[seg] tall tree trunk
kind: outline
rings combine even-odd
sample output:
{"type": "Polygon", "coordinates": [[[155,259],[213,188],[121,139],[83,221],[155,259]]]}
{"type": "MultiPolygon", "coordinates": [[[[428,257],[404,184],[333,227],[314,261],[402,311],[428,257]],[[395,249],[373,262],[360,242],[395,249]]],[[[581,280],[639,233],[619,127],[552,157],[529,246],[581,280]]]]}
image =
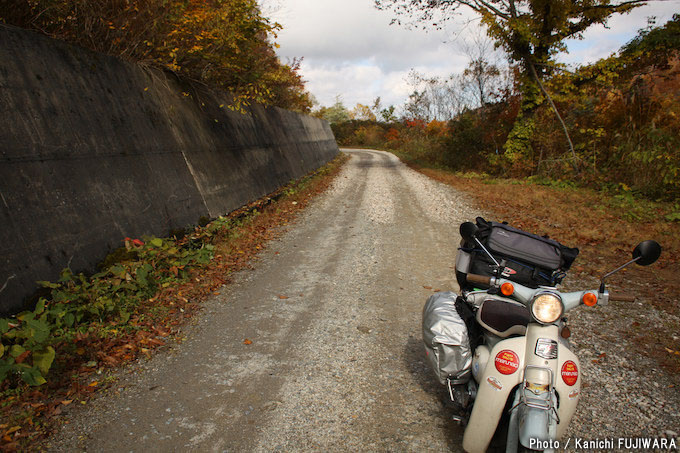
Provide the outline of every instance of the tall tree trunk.
{"type": "Polygon", "coordinates": [[[533,154],[532,141],[535,130],[535,115],[538,108],[541,104],[540,89],[532,80],[527,80],[522,83],[522,98],[520,110],[506,141],[504,145],[504,158],[511,167],[517,170],[527,168],[526,161],[532,158],[533,154]]]}
{"type": "Polygon", "coordinates": [[[577,162],[577,158],[571,138],[567,127],[552,99],[542,83],[536,71],[535,67],[533,63],[529,61],[529,67],[534,78],[541,90],[544,94],[558,119],[562,127],[568,143],[572,156],[572,165],[576,173],[579,173],[577,162]]]}

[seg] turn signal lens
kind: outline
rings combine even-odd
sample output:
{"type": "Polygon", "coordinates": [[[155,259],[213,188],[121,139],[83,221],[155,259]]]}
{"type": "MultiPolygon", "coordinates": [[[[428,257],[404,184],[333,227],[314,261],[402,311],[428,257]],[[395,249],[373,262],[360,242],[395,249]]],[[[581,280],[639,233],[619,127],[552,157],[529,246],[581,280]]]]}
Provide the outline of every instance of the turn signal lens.
{"type": "Polygon", "coordinates": [[[501,293],[506,296],[511,296],[514,292],[514,286],[510,283],[506,282],[501,285],[501,293]]]}
{"type": "Polygon", "coordinates": [[[582,300],[585,305],[589,307],[595,306],[597,303],[597,297],[594,293],[588,292],[582,296],[582,300]]]}
{"type": "Polygon", "coordinates": [[[552,293],[541,293],[537,295],[532,303],[531,308],[532,313],[535,319],[541,323],[548,324],[552,324],[560,318],[563,312],[563,306],[560,298],[556,295],[552,293]]]}

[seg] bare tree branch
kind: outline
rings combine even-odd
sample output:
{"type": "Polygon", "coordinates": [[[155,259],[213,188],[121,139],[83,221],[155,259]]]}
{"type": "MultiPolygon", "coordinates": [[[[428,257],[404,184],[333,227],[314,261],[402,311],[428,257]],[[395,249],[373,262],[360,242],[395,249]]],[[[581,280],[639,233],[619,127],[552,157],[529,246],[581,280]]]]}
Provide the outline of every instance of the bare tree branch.
{"type": "Polygon", "coordinates": [[[506,20],[510,20],[510,15],[501,11],[492,5],[488,2],[481,0],[476,0],[473,2],[461,1],[460,3],[468,6],[478,12],[482,12],[483,8],[492,12],[497,16],[502,18],[506,20]],[[475,6],[471,6],[474,2],[475,6]]]}
{"type": "Polygon", "coordinates": [[[529,61],[529,67],[533,76],[535,80],[538,84],[542,92],[543,92],[561,124],[567,140],[572,157],[574,170],[578,173],[577,158],[571,138],[567,127],[552,99],[550,95],[547,91],[539,78],[534,65],[533,62],[529,61]]]}

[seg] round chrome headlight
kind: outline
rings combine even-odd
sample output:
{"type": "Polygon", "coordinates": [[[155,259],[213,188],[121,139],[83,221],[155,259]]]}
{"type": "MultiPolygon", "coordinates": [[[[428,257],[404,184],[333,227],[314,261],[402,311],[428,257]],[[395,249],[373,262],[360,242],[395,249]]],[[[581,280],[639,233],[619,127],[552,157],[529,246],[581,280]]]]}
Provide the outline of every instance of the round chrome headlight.
{"type": "Polygon", "coordinates": [[[539,293],[534,299],[531,305],[531,311],[534,318],[539,322],[545,324],[549,324],[553,323],[559,319],[563,312],[563,305],[561,300],[555,293],[539,293]]]}

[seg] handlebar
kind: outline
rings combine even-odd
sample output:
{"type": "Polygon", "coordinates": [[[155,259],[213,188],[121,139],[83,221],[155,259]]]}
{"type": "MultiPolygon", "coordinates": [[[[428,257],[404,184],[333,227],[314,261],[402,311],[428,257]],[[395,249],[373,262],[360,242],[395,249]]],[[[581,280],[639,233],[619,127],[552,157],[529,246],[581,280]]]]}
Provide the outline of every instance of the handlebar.
{"type": "Polygon", "coordinates": [[[476,274],[467,274],[467,278],[466,276],[468,282],[474,284],[479,284],[487,286],[491,286],[491,277],[487,276],[484,276],[476,274]]]}
{"type": "Polygon", "coordinates": [[[609,300],[612,301],[629,302],[633,302],[636,300],[636,296],[634,295],[622,293],[610,293],[609,296],[609,300]]]}
{"type": "MultiPolygon", "coordinates": [[[[499,284],[498,279],[493,277],[474,274],[467,274],[466,279],[468,283],[489,287],[493,285],[499,284]]],[[[574,308],[582,303],[582,299],[583,292],[578,291],[573,293],[561,293],[564,298],[565,306],[567,310],[574,308]]],[[[600,302],[604,303],[607,301],[633,302],[637,299],[635,295],[615,292],[616,293],[608,293],[608,297],[600,302]]],[[[525,288],[524,299],[519,297],[520,302],[521,300],[528,301],[533,295],[535,290],[529,288],[525,288]]],[[[515,286],[516,295],[521,286],[515,286]]],[[[592,291],[593,293],[597,293],[596,291],[592,291]]]]}

